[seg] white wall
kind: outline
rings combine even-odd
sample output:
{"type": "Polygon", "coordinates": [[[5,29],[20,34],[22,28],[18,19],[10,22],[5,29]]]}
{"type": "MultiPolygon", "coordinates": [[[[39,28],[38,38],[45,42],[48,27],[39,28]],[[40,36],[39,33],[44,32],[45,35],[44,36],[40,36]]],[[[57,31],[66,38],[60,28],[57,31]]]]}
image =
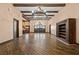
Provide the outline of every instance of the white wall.
{"type": "Polygon", "coordinates": [[[51,25],[51,34],[57,35],[56,34],[56,25],[51,25]]]}
{"type": "Polygon", "coordinates": [[[4,3],[6,4],[0,4],[0,43],[13,39],[13,18],[17,18],[15,19],[19,20],[19,29],[20,37],[22,34],[22,26],[21,28],[22,24],[22,19],[20,11],[19,11],[15,8],[14,8],[12,4],[8,4],[4,3]]]}

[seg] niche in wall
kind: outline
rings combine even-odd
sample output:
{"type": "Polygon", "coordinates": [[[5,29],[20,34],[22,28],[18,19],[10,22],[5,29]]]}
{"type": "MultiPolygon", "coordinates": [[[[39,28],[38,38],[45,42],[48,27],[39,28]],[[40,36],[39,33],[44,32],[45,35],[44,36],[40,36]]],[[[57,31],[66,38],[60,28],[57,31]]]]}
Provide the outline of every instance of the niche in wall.
{"type": "Polygon", "coordinates": [[[69,18],[67,19],[66,19],[58,23],[57,24],[57,29],[56,36],[62,39],[59,40],[64,40],[62,41],[72,44],[76,43],[76,19],[74,18],[69,18]]]}

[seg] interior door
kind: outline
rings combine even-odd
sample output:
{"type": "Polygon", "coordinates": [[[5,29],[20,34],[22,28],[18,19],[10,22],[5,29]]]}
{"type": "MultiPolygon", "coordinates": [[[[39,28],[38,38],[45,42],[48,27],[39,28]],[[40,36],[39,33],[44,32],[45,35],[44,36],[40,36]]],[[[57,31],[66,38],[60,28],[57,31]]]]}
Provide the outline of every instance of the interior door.
{"type": "Polygon", "coordinates": [[[19,21],[15,19],[13,19],[13,37],[14,39],[19,37],[19,21]]]}

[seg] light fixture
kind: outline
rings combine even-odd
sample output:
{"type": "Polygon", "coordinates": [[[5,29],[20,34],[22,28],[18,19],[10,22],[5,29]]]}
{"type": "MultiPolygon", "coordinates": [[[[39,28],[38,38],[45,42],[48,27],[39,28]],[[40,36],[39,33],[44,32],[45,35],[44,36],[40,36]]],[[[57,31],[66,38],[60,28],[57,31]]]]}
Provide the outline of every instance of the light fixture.
{"type": "Polygon", "coordinates": [[[34,18],[37,17],[47,17],[46,12],[46,10],[42,10],[40,6],[38,6],[37,9],[32,11],[32,15],[34,18]]]}

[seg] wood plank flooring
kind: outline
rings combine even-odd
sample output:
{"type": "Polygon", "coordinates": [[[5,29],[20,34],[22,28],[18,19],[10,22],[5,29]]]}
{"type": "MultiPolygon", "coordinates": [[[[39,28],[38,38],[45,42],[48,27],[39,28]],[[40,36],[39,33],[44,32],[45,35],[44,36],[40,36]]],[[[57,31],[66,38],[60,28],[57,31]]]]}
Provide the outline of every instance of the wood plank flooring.
{"type": "Polygon", "coordinates": [[[23,37],[18,38],[20,39],[15,39],[11,41],[0,45],[0,55],[79,55],[79,45],[76,44],[72,45],[66,45],[57,40],[59,38],[57,38],[53,35],[46,33],[32,33],[28,34],[23,35],[23,37]]]}

